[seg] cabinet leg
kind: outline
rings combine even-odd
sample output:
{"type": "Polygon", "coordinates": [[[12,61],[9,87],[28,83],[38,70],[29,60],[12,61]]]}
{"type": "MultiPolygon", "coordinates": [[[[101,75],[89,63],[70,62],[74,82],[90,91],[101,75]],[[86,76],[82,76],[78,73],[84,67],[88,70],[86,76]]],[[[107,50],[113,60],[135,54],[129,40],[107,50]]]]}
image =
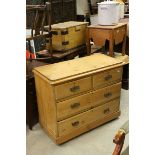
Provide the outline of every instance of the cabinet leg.
{"type": "Polygon", "coordinates": [[[28,118],[27,122],[28,120],[28,123],[29,129],[32,130],[32,122],[33,124],[32,119],[32,106],[30,104],[32,103],[27,103],[27,113],[25,113],[29,116],[27,116],[28,118]]]}

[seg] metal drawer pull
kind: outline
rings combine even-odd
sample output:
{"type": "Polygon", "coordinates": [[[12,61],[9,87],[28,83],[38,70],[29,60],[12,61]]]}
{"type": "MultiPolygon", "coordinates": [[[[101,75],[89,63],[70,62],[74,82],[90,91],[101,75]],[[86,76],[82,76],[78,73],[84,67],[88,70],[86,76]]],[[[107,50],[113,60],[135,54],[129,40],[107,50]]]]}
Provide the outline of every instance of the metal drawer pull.
{"type": "Polygon", "coordinates": [[[107,75],[107,76],[103,78],[107,81],[111,79],[112,79],[112,75],[107,75]]]}
{"type": "Polygon", "coordinates": [[[80,90],[80,86],[75,86],[71,88],[70,89],[71,92],[76,92],[80,90]]]}
{"type": "Polygon", "coordinates": [[[80,103],[74,103],[73,104],[72,103],[70,107],[72,108],[70,109],[78,108],[80,105],[80,103]]]}
{"type": "Polygon", "coordinates": [[[106,114],[110,112],[110,109],[108,108],[104,110],[103,113],[106,114]]]}
{"type": "Polygon", "coordinates": [[[82,30],[80,29],[75,29],[76,32],[82,30]]]}
{"type": "Polygon", "coordinates": [[[72,126],[75,127],[79,125],[79,121],[76,121],[72,123],[72,126]]]}
{"type": "Polygon", "coordinates": [[[104,97],[107,97],[105,98],[110,97],[113,95],[111,94],[113,93],[109,92],[105,94],[104,93],[104,97]]]}

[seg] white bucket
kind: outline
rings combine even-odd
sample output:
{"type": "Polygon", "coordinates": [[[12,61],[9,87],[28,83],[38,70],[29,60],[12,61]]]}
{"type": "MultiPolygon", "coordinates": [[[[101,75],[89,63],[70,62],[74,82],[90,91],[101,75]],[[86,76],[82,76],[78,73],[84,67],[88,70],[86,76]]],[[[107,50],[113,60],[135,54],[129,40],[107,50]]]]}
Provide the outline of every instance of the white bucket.
{"type": "Polygon", "coordinates": [[[120,17],[120,6],[118,2],[110,1],[106,1],[104,2],[98,3],[98,24],[101,25],[114,25],[118,24],[120,17]]]}
{"type": "Polygon", "coordinates": [[[121,19],[124,18],[125,7],[124,3],[120,3],[120,17],[121,19]]]}

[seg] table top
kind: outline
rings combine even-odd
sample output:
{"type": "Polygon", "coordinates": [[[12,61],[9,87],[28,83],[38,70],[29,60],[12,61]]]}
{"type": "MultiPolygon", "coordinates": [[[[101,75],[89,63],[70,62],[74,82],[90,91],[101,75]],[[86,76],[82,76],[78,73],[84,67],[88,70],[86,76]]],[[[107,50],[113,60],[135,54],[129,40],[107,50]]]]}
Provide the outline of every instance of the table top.
{"type": "MultiPolygon", "coordinates": [[[[72,21],[67,21],[69,22],[65,22],[51,25],[51,29],[52,29],[56,30],[55,29],[61,30],[62,29],[66,29],[72,27],[83,25],[84,25],[88,24],[88,22],[84,22],[72,21]]],[[[48,30],[49,26],[44,26],[44,29],[47,30],[48,30]]]]}
{"type": "Polygon", "coordinates": [[[124,23],[119,23],[116,25],[92,25],[88,26],[88,28],[92,28],[103,29],[115,29],[120,27],[123,26],[127,25],[127,23],[123,22],[124,23]]]}
{"type": "Polygon", "coordinates": [[[53,64],[35,68],[34,71],[40,74],[45,77],[54,84],[60,81],[64,81],[69,78],[73,79],[78,77],[81,76],[88,75],[92,73],[109,69],[118,66],[116,65],[122,66],[123,64],[123,62],[114,58],[107,56],[103,54],[98,53],[96,54],[95,54],[77,59],[69,60],[70,61],[65,61],[53,64]]]}

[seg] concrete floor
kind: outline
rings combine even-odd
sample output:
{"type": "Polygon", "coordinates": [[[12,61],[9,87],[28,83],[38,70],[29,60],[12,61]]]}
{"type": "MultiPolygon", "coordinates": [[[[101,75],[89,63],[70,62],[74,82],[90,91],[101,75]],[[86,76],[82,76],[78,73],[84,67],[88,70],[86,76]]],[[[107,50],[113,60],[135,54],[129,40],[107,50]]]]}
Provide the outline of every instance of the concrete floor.
{"type": "MultiPolygon", "coordinates": [[[[129,91],[127,90],[122,89],[121,92],[121,101],[120,105],[121,111],[121,115],[119,118],[105,124],[79,136],[79,137],[75,138],[72,140],[61,145],[60,146],[55,144],[44,132],[41,128],[39,124],[39,123],[35,126],[34,127],[32,131],[30,131],[27,127],[26,132],[27,141],[26,139],[27,145],[27,155],[96,155],[112,155],[115,146],[113,143],[113,138],[115,134],[122,124],[129,119],[129,101],[128,97],[129,95],[129,91]]],[[[127,134],[123,150],[123,151],[127,149],[128,149],[129,141],[129,137],[127,134]]],[[[125,155],[129,154],[125,153],[125,155]]]]}

